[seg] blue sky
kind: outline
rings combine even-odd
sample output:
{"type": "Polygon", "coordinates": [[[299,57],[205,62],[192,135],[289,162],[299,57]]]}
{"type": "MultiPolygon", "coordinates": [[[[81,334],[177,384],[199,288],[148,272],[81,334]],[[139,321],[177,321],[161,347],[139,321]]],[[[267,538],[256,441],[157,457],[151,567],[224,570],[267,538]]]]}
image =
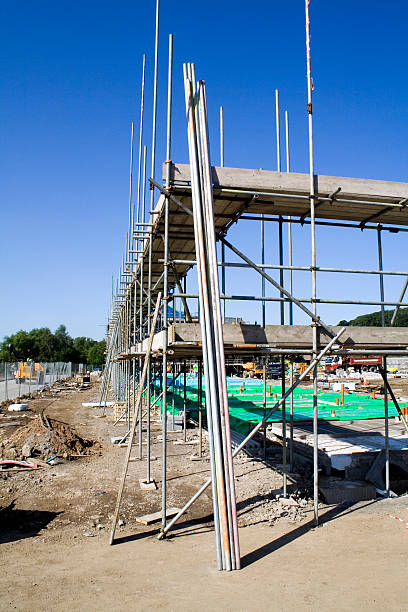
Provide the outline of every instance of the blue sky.
{"type": "MultiPolygon", "coordinates": [[[[139,118],[141,55],[147,53],[145,145],[150,146],[155,2],[83,2],[59,3],[44,1],[3,2],[0,11],[1,56],[0,74],[1,238],[2,287],[0,337],[23,328],[66,324],[71,334],[102,338],[109,306],[111,278],[119,269],[127,224],[130,124],[139,118]]],[[[182,77],[182,61],[195,61],[198,78],[206,80],[213,164],[219,164],[218,109],[222,103],[225,117],[225,166],[276,169],[275,142],[274,89],[280,89],[281,110],[289,110],[291,133],[291,170],[307,172],[307,140],[304,12],[303,0],[251,3],[234,1],[197,3],[161,1],[160,24],[157,176],[164,157],[168,33],[174,33],[174,82],[173,161],[188,161],[182,77]]],[[[405,32],[408,19],[406,3],[311,1],[312,65],[314,85],[316,173],[406,181],[408,129],[405,32]]],[[[376,232],[348,231],[344,236],[333,230],[318,231],[318,258],[320,265],[376,266],[376,232]]],[[[355,277],[327,278],[319,279],[319,293],[330,297],[349,292],[351,297],[378,297],[378,282],[371,278],[363,282],[355,277]]],[[[384,266],[404,269],[405,236],[384,235],[384,266]]],[[[259,261],[259,225],[249,224],[230,233],[242,248],[259,261]]],[[[243,278],[249,293],[260,293],[260,280],[241,273],[229,278],[229,292],[242,293],[243,278]]],[[[321,308],[326,321],[334,323],[361,313],[361,309],[339,307],[321,308]]],[[[295,236],[295,264],[309,265],[308,234],[304,231],[295,236]]],[[[260,321],[247,303],[229,305],[226,313],[260,321]]],[[[302,297],[310,296],[310,278],[296,275],[294,292],[302,297]]],[[[386,297],[396,299],[403,279],[386,283],[386,297]]],[[[271,255],[275,253],[276,228],[267,229],[271,255]]],[[[273,323],[277,314],[271,306],[266,317],[273,323]]]]}

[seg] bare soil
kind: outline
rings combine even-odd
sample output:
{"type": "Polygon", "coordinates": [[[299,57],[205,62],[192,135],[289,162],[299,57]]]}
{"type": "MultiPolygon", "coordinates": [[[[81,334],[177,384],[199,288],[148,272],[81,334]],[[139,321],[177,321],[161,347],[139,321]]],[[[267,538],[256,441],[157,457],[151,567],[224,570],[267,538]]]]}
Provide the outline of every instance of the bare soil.
{"type": "MultiPolygon", "coordinates": [[[[284,508],[278,498],[282,492],[282,478],[278,471],[264,465],[262,461],[240,456],[235,466],[243,570],[222,574],[216,570],[210,489],[194,504],[165,541],[157,541],[158,525],[144,526],[135,521],[137,516],[160,510],[161,457],[160,424],[152,418],[152,475],[159,488],[155,491],[141,491],[138,480],[146,476],[146,463],[138,460],[138,446],[134,446],[120,514],[123,525],[117,529],[117,540],[113,546],[108,546],[108,536],[126,449],[112,445],[111,436],[126,433],[126,423],[114,425],[108,408],[104,417],[102,409],[82,407],[82,402],[99,400],[97,386],[87,391],[62,391],[57,395],[30,401],[30,413],[12,414],[12,420],[21,424],[0,428],[0,453],[4,458],[13,447],[17,458],[27,438],[48,435],[38,415],[45,413],[57,438],[42,455],[42,460],[54,447],[62,462],[50,467],[43,462],[37,470],[0,472],[0,610],[36,611],[50,608],[54,611],[78,609],[143,610],[255,610],[259,608],[349,610],[353,608],[403,610],[408,609],[407,566],[408,528],[388,514],[408,521],[408,497],[339,507],[321,506],[322,526],[314,529],[311,503],[305,494],[306,487],[288,483],[293,504],[284,508]]],[[[173,441],[182,439],[182,433],[171,433],[168,449],[168,505],[181,507],[209,476],[209,460],[191,461],[191,454],[197,454],[197,444],[175,445],[173,441]]],[[[197,439],[197,430],[189,429],[188,439],[197,439]]],[[[0,423],[6,422],[10,414],[0,416],[0,423]]]]}

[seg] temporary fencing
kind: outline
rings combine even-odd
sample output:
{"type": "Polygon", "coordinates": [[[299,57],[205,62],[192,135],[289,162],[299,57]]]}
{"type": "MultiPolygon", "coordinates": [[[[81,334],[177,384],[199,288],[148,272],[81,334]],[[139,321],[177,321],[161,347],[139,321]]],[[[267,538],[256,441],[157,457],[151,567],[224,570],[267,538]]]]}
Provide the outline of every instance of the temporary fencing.
{"type": "Polygon", "coordinates": [[[55,381],[67,378],[72,376],[75,369],[79,367],[69,363],[62,362],[42,363],[29,361],[25,362],[6,362],[0,363],[0,401],[11,399],[37,391],[41,390],[47,385],[53,384],[55,381]]]}

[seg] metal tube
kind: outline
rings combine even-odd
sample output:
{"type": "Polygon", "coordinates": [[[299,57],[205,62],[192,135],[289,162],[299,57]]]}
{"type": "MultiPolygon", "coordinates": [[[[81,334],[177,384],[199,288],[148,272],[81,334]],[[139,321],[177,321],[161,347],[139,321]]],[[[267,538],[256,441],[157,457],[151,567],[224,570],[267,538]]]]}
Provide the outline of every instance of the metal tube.
{"type": "MultiPolygon", "coordinates": [[[[262,215],[261,224],[261,261],[263,266],[265,263],[265,257],[264,234],[264,224],[263,215],[262,215]]],[[[265,302],[263,299],[262,304],[261,316],[262,326],[265,329],[266,319],[266,315],[265,302]]],[[[261,287],[262,297],[265,297],[265,281],[264,277],[261,277],[261,287]]],[[[225,249],[224,243],[223,246],[225,249]]],[[[225,305],[225,300],[224,303],[225,305]]]]}
{"type": "MultiPolygon", "coordinates": [[[[310,201],[311,240],[312,272],[312,289],[313,313],[316,317],[317,312],[316,305],[316,249],[315,226],[315,196],[314,173],[313,142],[313,116],[312,93],[311,61],[310,42],[310,25],[309,8],[310,0],[305,0],[306,40],[307,87],[308,101],[307,107],[308,115],[309,160],[309,179],[310,201]]],[[[314,492],[314,514],[315,524],[318,525],[318,420],[317,389],[317,366],[313,372],[313,436],[314,440],[313,451],[313,470],[314,492]]],[[[315,357],[317,353],[317,327],[313,324],[313,356],[315,357]]]]}
{"type": "MultiPolygon", "coordinates": [[[[188,64],[183,66],[184,71],[185,93],[188,124],[188,137],[192,186],[193,201],[200,202],[201,195],[200,190],[197,144],[197,141],[193,125],[195,119],[193,105],[195,81],[195,76],[191,79],[191,68],[188,64]]],[[[220,535],[220,526],[219,522],[215,468],[215,459],[212,420],[211,403],[207,412],[208,422],[210,453],[211,481],[213,494],[214,522],[218,568],[222,570],[223,564],[220,535]]],[[[197,275],[200,280],[202,271],[202,263],[199,254],[203,252],[202,242],[203,238],[201,225],[202,221],[198,215],[197,208],[193,206],[193,212],[189,211],[194,217],[194,228],[196,249],[197,267],[197,275]]],[[[207,349],[207,337],[205,329],[207,313],[204,307],[199,315],[200,321],[202,327],[203,345],[203,354],[207,349]]],[[[202,283],[198,282],[200,299],[199,303],[204,305],[202,293],[202,283]]],[[[204,363],[205,367],[206,380],[209,380],[208,375],[208,360],[206,359],[204,363]]],[[[211,388],[207,388],[210,395],[211,393],[211,388]]]]}
{"type": "MultiPolygon", "coordinates": [[[[397,304],[400,306],[408,306],[408,302],[403,302],[399,303],[393,302],[367,301],[349,300],[330,300],[317,298],[314,300],[311,298],[295,298],[291,297],[294,302],[307,303],[333,304],[362,305],[373,305],[377,306],[384,305],[394,306],[397,304]]],[[[220,295],[220,300],[233,300],[267,301],[278,302],[285,301],[290,301],[290,298],[273,297],[263,296],[237,295],[220,295]]],[[[172,298],[197,298],[198,294],[184,293],[174,293],[172,298]]]]}
{"type": "MultiPolygon", "coordinates": [[[[221,288],[222,294],[225,294],[226,284],[225,268],[223,265],[221,272],[221,288]]],[[[225,246],[222,242],[221,247],[221,263],[223,264],[225,261],[225,246]]],[[[222,304],[222,322],[225,323],[226,305],[225,301],[223,301],[222,304]]]]}
{"type": "Polygon", "coordinates": [[[220,167],[224,167],[224,131],[223,112],[223,106],[220,106],[220,167]]]}
{"type": "Polygon", "coordinates": [[[202,457],[202,411],[203,405],[202,407],[203,402],[202,379],[202,360],[200,359],[198,363],[198,411],[199,433],[199,454],[200,460],[202,457]]]}
{"type": "Polygon", "coordinates": [[[279,105],[279,91],[277,88],[275,91],[275,102],[276,124],[276,137],[277,159],[277,171],[281,173],[281,165],[280,142],[280,128],[279,105]]]}
{"type": "MultiPolygon", "coordinates": [[[[283,496],[287,497],[287,449],[286,426],[286,403],[282,401],[282,448],[283,496]]],[[[282,219],[280,219],[278,236],[279,256],[279,262],[282,267],[283,265],[283,232],[282,219]]],[[[285,394],[285,355],[282,355],[281,360],[281,382],[282,396],[285,394]]],[[[284,313],[284,302],[280,301],[280,320],[282,326],[285,322],[284,313]]],[[[284,282],[283,270],[281,267],[280,274],[280,284],[283,288],[284,282]]],[[[279,296],[283,297],[282,292],[279,296]]]]}
{"type": "MultiPolygon", "coordinates": [[[[289,460],[291,472],[294,472],[293,457],[294,424],[293,420],[294,414],[294,398],[292,393],[290,396],[290,424],[289,447],[289,460]]],[[[292,224],[288,222],[288,254],[289,276],[289,291],[293,296],[292,246],[292,224]]],[[[289,136],[289,126],[288,111],[285,109],[285,132],[286,154],[286,172],[290,173],[290,159],[289,136]]],[[[289,310],[289,325],[293,326],[293,303],[289,302],[288,306],[289,310]]],[[[291,387],[293,384],[293,362],[291,359],[290,364],[290,375],[289,383],[291,387]]],[[[291,217],[287,217],[289,221],[291,220],[291,217]]]]}
{"type": "Polygon", "coordinates": [[[145,144],[143,151],[143,173],[142,194],[142,203],[141,201],[142,207],[142,220],[144,221],[145,217],[146,197],[146,166],[147,148],[145,144]]]}
{"type": "MultiPolygon", "coordinates": [[[[408,275],[404,283],[404,285],[402,291],[400,295],[399,302],[402,302],[403,299],[407,288],[408,286],[408,275]]],[[[390,324],[390,326],[394,326],[398,312],[399,308],[398,304],[395,308],[390,324]]]]}
{"type": "Polygon", "coordinates": [[[267,434],[266,411],[267,404],[266,393],[266,366],[264,361],[263,368],[263,418],[264,422],[263,435],[264,436],[263,441],[263,453],[264,461],[266,461],[266,442],[267,434]]]}
{"type": "Polygon", "coordinates": [[[183,377],[183,391],[184,389],[183,398],[183,437],[185,443],[186,441],[186,424],[187,420],[186,413],[187,407],[186,409],[187,404],[186,391],[186,361],[184,358],[183,367],[184,374],[183,377]]]}
{"type": "Polygon", "coordinates": [[[167,476],[167,358],[168,336],[168,239],[169,217],[169,203],[166,198],[164,205],[165,206],[164,229],[164,259],[163,300],[164,307],[163,314],[163,348],[162,365],[163,387],[162,431],[162,531],[166,526],[167,489],[167,484],[166,480],[167,476]]]}
{"type": "MultiPolygon", "coordinates": [[[[143,138],[144,116],[144,99],[145,77],[145,69],[146,57],[143,53],[142,62],[142,71],[141,94],[140,115],[139,138],[138,163],[138,172],[137,195],[137,211],[136,220],[138,226],[141,219],[141,182],[142,172],[141,167],[142,145],[143,138]]],[[[142,222],[145,220],[142,218],[142,222]]]]}
{"type": "Polygon", "coordinates": [[[382,327],[385,327],[385,320],[384,297],[384,283],[383,274],[381,271],[383,266],[382,255],[381,227],[380,224],[377,228],[377,239],[378,255],[380,275],[379,280],[380,295],[381,309],[381,321],[382,327]]]}
{"type": "Polygon", "coordinates": [[[387,373],[387,359],[385,356],[383,359],[384,367],[384,371],[386,382],[384,389],[384,426],[385,448],[385,477],[386,491],[388,497],[390,494],[390,463],[389,440],[389,432],[388,391],[387,384],[388,380],[387,373]]]}
{"type": "MultiPolygon", "coordinates": [[[[151,369],[151,362],[149,361],[147,373],[146,398],[147,408],[146,431],[146,437],[147,441],[146,450],[146,482],[151,483],[151,378],[152,374],[151,369]]],[[[152,280],[152,233],[150,233],[149,238],[148,272],[148,306],[147,310],[148,324],[148,333],[155,333],[151,328],[152,323],[151,318],[151,302],[152,280]]]]}
{"type": "Polygon", "coordinates": [[[386,373],[383,368],[380,367],[379,369],[385,385],[389,393],[397,411],[400,419],[407,433],[408,433],[408,425],[407,421],[400,408],[393,391],[388,381],[388,378],[386,373]]]}
{"type": "MultiPolygon", "coordinates": [[[[351,269],[332,268],[316,266],[316,271],[319,272],[347,273],[384,275],[401,276],[406,276],[408,272],[399,271],[373,270],[351,269]]],[[[311,272],[311,266],[302,266],[284,265],[256,263],[257,266],[264,269],[270,269],[279,270],[281,269],[291,271],[300,271],[311,272]]],[[[239,267],[244,268],[253,267],[248,264],[235,262],[223,262],[222,260],[216,263],[220,267],[239,267]]],[[[196,265],[196,260],[173,259],[174,264],[196,265]]],[[[285,218],[281,218],[283,223],[287,221],[285,218]]],[[[254,220],[262,220],[260,217],[254,220]]],[[[264,221],[268,221],[269,219],[264,218],[264,221]]],[[[157,261],[161,262],[164,261],[160,259],[157,261]]]]}
{"type": "MultiPolygon", "coordinates": [[[[151,177],[155,179],[155,165],[156,143],[156,131],[157,109],[157,90],[158,68],[158,55],[159,33],[159,0],[156,0],[156,11],[155,34],[154,76],[153,97],[152,124],[152,142],[151,165],[151,177]]],[[[151,190],[150,208],[153,209],[154,205],[154,191],[151,190]]]]}
{"type": "MultiPolygon", "coordinates": [[[[205,84],[201,81],[200,86],[199,108],[200,112],[203,164],[204,168],[205,206],[207,237],[207,245],[209,256],[212,304],[214,327],[214,333],[218,375],[218,391],[220,395],[220,408],[222,453],[225,483],[225,492],[227,509],[229,542],[226,551],[226,555],[230,554],[231,560],[231,569],[239,569],[240,565],[239,539],[237,521],[235,492],[228,405],[228,399],[225,366],[224,346],[220,307],[218,277],[217,270],[215,225],[213,213],[213,202],[211,168],[209,153],[208,130],[205,84]]],[[[226,569],[229,569],[229,563],[227,558],[226,569]]]]}
{"type": "Polygon", "coordinates": [[[131,127],[131,140],[130,161],[129,184],[129,228],[128,235],[127,252],[132,248],[132,230],[133,232],[132,223],[132,186],[133,164],[133,150],[134,128],[134,124],[132,120],[131,127]]]}
{"type": "MultiPolygon", "coordinates": [[[[388,391],[386,383],[384,389],[384,426],[385,448],[385,479],[387,496],[390,496],[390,472],[389,439],[388,401],[388,391]]],[[[379,278],[380,299],[382,303],[381,306],[381,321],[382,327],[385,327],[385,311],[383,302],[385,298],[384,291],[384,281],[382,273],[379,278]]],[[[383,264],[381,232],[381,226],[378,224],[377,233],[377,239],[378,255],[379,269],[382,270],[383,264]]],[[[386,356],[383,359],[385,382],[387,383],[387,367],[386,356]]]]}
{"type": "MultiPolygon", "coordinates": [[[[172,80],[173,58],[173,36],[171,33],[169,36],[169,47],[168,70],[168,89],[167,112],[167,126],[166,149],[166,185],[167,189],[170,185],[171,151],[171,128],[172,120],[171,122],[172,108],[172,80]]],[[[152,173],[153,179],[154,177],[152,173]]]]}

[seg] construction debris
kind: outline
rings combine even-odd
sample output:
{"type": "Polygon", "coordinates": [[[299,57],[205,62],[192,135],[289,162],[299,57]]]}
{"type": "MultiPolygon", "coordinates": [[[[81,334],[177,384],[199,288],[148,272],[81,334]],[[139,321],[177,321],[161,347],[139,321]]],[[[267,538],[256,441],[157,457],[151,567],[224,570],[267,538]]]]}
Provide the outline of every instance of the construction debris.
{"type": "Polygon", "coordinates": [[[0,451],[5,457],[11,453],[18,457],[39,457],[45,460],[53,456],[68,458],[78,454],[83,455],[93,454],[100,451],[101,445],[97,442],[83,438],[75,433],[75,432],[68,424],[60,422],[55,419],[46,418],[46,422],[41,417],[37,417],[27,425],[19,428],[10,438],[0,451]]]}

